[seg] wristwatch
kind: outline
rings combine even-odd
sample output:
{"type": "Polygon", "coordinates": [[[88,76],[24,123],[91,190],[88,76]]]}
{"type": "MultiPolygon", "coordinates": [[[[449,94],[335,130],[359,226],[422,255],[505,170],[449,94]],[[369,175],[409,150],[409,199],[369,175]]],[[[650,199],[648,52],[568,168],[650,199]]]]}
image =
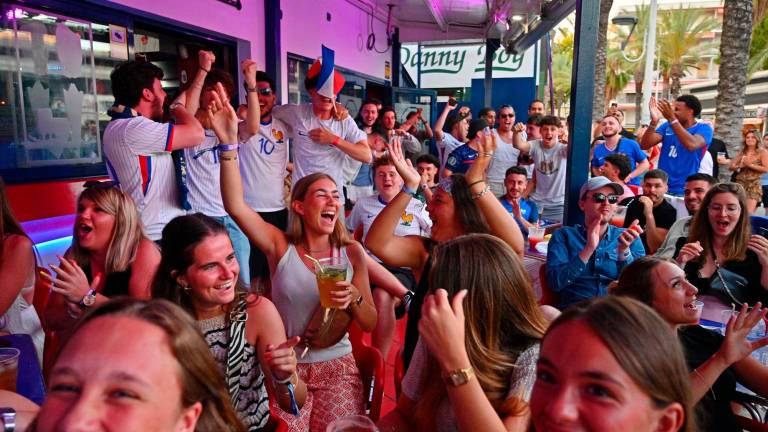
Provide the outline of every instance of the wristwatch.
{"type": "Polygon", "coordinates": [[[16,413],[15,409],[8,407],[2,407],[0,410],[0,418],[2,418],[3,424],[3,432],[11,432],[15,431],[16,427],[16,413]]]}
{"type": "Polygon", "coordinates": [[[457,369],[443,374],[443,379],[445,383],[450,385],[456,387],[463,385],[469,382],[471,378],[475,376],[474,369],[471,367],[464,369],[457,369]]]}
{"type": "Polygon", "coordinates": [[[91,289],[83,296],[79,303],[79,306],[83,309],[94,305],[96,300],[96,294],[95,290],[91,289]]]}

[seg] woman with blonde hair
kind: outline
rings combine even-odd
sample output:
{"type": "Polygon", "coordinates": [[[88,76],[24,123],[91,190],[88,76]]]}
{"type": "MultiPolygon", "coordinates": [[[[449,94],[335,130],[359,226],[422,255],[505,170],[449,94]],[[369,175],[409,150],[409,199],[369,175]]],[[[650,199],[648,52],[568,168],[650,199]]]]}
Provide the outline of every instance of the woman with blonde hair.
{"type": "Polygon", "coordinates": [[[348,327],[354,320],[363,331],[373,331],[377,316],[369,286],[365,252],[361,245],[350,238],[341,220],[343,208],[339,199],[339,187],[329,175],[321,173],[311,174],[299,180],[294,186],[291,197],[289,230],[287,234],[268,223],[245,203],[237,156],[237,117],[222,88],[218,86],[209,110],[212,125],[220,141],[233,149],[220,151],[222,196],[226,210],[243,230],[251,242],[263,252],[269,263],[272,287],[272,300],[283,320],[288,338],[300,336],[302,341],[296,348],[298,359],[297,373],[307,387],[307,397],[298,417],[286,413],[273,403],[272,412],[285,420],[293,431],[322,431],[335,419],[364,412],[362,384],[347,333],[348,327]],[[321,306],[315,268],[315,261],[327,258],[338,258],[347,262],[346,279],[337,282],[329,295],[334,307],[326,309],[321,306]]]}
{"type": "Polygon", "coordinates": [[[403,383],[403,392],[394,411],[380,422],[381,430],[429,430],[441,431],[464,430],[523,430],[528,422],[527,405],[535,378],[535,365],[539,350],[539,344],[548,324],[540,311],[530,280],[522,264],[508,245],[496,237],[485,234],[471,234],[456,238],[436,246],[433,253],[433,267],[430,273],[430,293],[425,300],[419,328],[421,336],[403,383]]]}
{"type": "Polygon", "coordinates": [[[743,186],[746,192],[749,214],[753,214],[762,199],[762,191],[761,178],[763,174],[768,173],[768,150],[760,147],[760,138],[756,130],[750,129],[744,132],[744,143],[742,149],[733,159],[731,163],[730,168],[734,173],[733,181],[743,186]]]}
{"type": "Polygon", "coordinates": [[[6,194],[4,181],[0,177],[0,332],[29,334],[35,344],[39,361],[42,361],[44,335],[40,321],[32,303],[33,299],[35,280],[35,267],[36,263],[33,243],[24,231],[22,227],[15,217],[6,194]]]}
{"type": "Polygon", "coordinates": [[[713,186],[703,198],[700,209],[693,218],[687,239],[681,237],[676,244],[675,256],[678,264],[684,268],[687,279],[697,288],[700,294],[716,296],[726,305],[731,304],[753,303],[768,300],[768,238],[760,235],[752,235],[746,195],[744,188],[736,183],[720,183],[713,186]]]}
{"type": "Polygon", "coordinates": [[[40,274],[51,283],[52,295],[45,312],[46,325],[55,330],[69,329],[85,310],[112,297],[125,295],[141,299],[149,299],[151,283],[160,261],[160,254],[156,245],[145,236],[138,212],[132,199],[112,182],[89,181],[78,198],[72,245],[60,260],[60,265],[49,265],[56,274],[56,279],[52,278],[46,273],[40,274]]]}
{"type": "Polygon", "coordinates": [[[223,377],[205,342],[187,313],[164,299],[149,302],[128,298],[121,298],[102,303],[76,324],[73,334],[60,353],[50,375],[47,395],[32,430],[38,432],[91,429],[96,425],[106,430],[174,432],[245,432],[245,428],[233,410],[223,377]]]}

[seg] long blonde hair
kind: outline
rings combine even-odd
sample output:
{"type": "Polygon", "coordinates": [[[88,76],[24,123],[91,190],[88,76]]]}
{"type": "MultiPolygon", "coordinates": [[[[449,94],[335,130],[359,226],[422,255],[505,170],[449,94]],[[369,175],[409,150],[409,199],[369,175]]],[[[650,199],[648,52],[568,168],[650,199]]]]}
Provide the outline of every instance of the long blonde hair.
{"type": "MultiPolygon", "coordinates": [[[[334,179],[330,176],[324,173],[314,173],[300,179],[293,187],[291,197],[291,204],[295,201],[303,201],[311,185],[317,181],[323,179],[327,179],[336,184],[334,179]]],[[[302,216],[296,212],[292,204],[290,207],[290,217],[287,235],[290,243],[295,245],[300,244],[304,241],[304,226],[302,216]]],[[[335,223],[333,231],[330,235],[330,242],[333,247],[341,247],[349,245],[352,241],[347,230],[342,222],[342,218],[338,217],[335,223]]],[[[345,211],[342,206],[341,211],[345,211]]]]}
{"type": "MultiPolygon", "coordinates": [[[[496,237],[486,234],[468,234],[437,245],[433,253],[434,265],[430,275],[430,293],[439,288],[445,288],[451,297],[462,289],[467,289],[468,293],[464,303],[465,321],[465,344],[471,365],[486,396],[500,417],[523,415],[528,408],[521,398],[507,398],[511,377],[520,354],[541,340],[547,328],[547,322],[541,313],[529,278],[519,258],[508,245],[496,237]]],[[[441,381],[440,368],[430,354],[425,367],[422,383],[423,392],[417,403],[416,424],[421,430],[434,430],[437,408],[446,395],[445,385],[435,385],[441,381]]]]}
{"type": "Polygon", "coordinates": [[[700,209],[693,217],[687,242],[699,241],[703,249],[703,253],[697,258],[698,262],[703,264],[707,258],[707,254],[713,254],[713,228],[710,221],[708,208],[715,195],[723,193],[729,193],[735,195],[739,201],[740,215],[736,226],[725,243],[723,250],[724,257],[723,262],[732,261],[743,261],[746,257],[747,247],[751,232],[751,227],[748,212],[746,193],[744,189],[740,184],[727,182],[714,185],[707,193],[703,199],[700,209]]]}
{"type": "MultiPolygon", "coordinates": [[[[78,198],[78,207],[84,198],[93,201],[95,205],[99,207],[109,214],[115,217],[114,229],[108,247],[106,255],[105,270],[106,275],[117,272],[125,271],[135,261],[140,242],[146,238],[140,217],[134,202],[126,193],[116,187],[99,187],[85,188],[78,198]]],[[[75,226],[71,251],[72,256],[81,267],[88,265],[92,253],[78,245],[77,226],[75,226]]]]}

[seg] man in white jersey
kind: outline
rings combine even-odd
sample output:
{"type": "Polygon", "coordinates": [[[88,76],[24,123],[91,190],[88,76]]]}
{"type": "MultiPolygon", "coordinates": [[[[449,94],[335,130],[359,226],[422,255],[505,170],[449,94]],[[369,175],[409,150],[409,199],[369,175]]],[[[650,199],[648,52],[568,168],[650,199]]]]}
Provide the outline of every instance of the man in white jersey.
{"type": "Polygon", "coordinates": [[[171,219],[186,213],[181,206],[174,165],[171,151],[196,145],[204,139],[203,128],[197,120],[185,110],[186,96],[183,92],[170,108],[176,123],[160,123],[163,113],[163,106],[166,94],[161,85],[162,70],[147,61],[128,61],[117,66],[110,75],[115,104],[107,113],[113,118],[106,127],[103,138],[105,159],[110,177],[136,202],[147,236],[154,241],[160,240],[163,228],[171,219]]]}
{"type": "MultiPolygon", "coordinates": [[[[212,100],[212,95],[215,91],[217,83],[221,83],[231,100],[235,92],[234,81],[229,73],[220,69],[210,69],[216,59],[212,52],[200,51],[199,58],[201,67],[211,71],[207,73],[198,72],[188,91],[189,101],[186,108],[188,113],[193,113],[205,129],[205,139],[198,145],[184,149],[187,173],[188,199],[192,212],[202,213],[215,219],[226,227],[240,268],[239,279],[248,288],[251,282],[249,267],[250,244],[248,239],[236,223],[227,213],[222,202],[220,182],[220,161],[218,151],[225,145],[236,146],[238,143],[220,143],[209,123],[207,109],[212,100]]],[[[248,104],[246,112],[246,120],[239,124],[239,138],[241,142],[250,139],[259,129],[259,106],[256,94],[256,63],[251,60],[244,60],[241,65],[248,104]]]]}
{"type": "MultiPolygon", "coordinates": [[[[286,125],[271,116],[276,100],[275,83],[265,72],[259,71],[256,75],[256,85],[261,118],[259,132],[241,146],[239,155],[245,202],[267,222],[284,231],[287,229],[288,213],[284,197],[284,182],[289,161],[289,150],[286,135],[286,125]]],[[[256,245],[251,245],[250,272],[253,286],[268,284],[270,273],[266,257],[256,245]]]]}
{"type": "MultiPolygon", "coordinates": [[[[400,284],[380,284],[375,274],[371,274],[372,294],[377,311],[377,324],[372,334],[372,345],[379,349],[385,357],[390,350],[397,320],[406,311],[402,307],[396,315],[396,305],[408,303],[417,285],[411,269],[383,265],[390,272],[399,280],[400,284]]],[[[389,157],[384,155],[373,162],[374,181],[376,186],[377,193],[358,200],[346,223],[349,230],[354,232],[354,238],[362,243],[375,219],[386,206],[403,188],[403,181],[389,157]]],[[[432,222],[426,210],[426,204],[412,197],[395,229],[395,235],[402,236],[414,235],[428,238],[432,222]]],[[[369,252],[369,255],[379,263],[382,262],[369,252]]],[[[373,271],[373,266],[369,266],[369,272],[373,271]]]]}
{"type": "Polygon", "coordinates": [[[525,141],[520,138],[519,134],[515,135],[515,145],[521,152],[530,154],[534,164],[534,178],[529,184],[530,197],[542,211],[542,217],[553,222],[561,222],[563,218],[566,173],[567,145],[558,141],[559,135],[560,119],[555,116],[544,116],[541,120],[541,140],[525,141]]]}
{"type": "MultiPolygon", "coordinates": [[[[334,81],[330,89],[321,78],[322,65],[318,59],[309,70],[304,84],[311,97],[311,104],[290,104],[273,107],[272,116],[285,124],[289,137],[293,139],[294,167],[292,174],[292,184],[310,174],[322,172],[331,176],[340,188],[344,185],[343,163],[347,156],[364,163],[372,162],[371,150],[368,145],[366,133],[359,129],[352,117],[347,115],[341,120],[336,118],[337,107],[333,100],[343,86],[344,78],[334,69],[328,79],[334,81]]],[[[345,197],[341,197],[342,205],[345,197]]]]}

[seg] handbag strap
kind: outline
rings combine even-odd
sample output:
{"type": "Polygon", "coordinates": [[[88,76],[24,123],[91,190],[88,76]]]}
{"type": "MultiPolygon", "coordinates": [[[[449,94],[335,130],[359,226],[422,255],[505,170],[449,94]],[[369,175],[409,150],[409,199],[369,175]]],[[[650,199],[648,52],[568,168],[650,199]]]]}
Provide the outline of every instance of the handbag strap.
{"type": "Polygon", "coordinates": [[[716,274],[718,278],[722,284],[728,296],[737,306],[741,306],[743,303],[736,298],[731,291],[725,279],[722,275],[720,271],[720,266],[718,261],[716,257],[714,257],[714,262],[716,270],[716,274]]]}
{"type": "Polygon", "coordinates": [[[242,293],[239,297],[235,306],[230,312],[229,339],[227,355],[226,376],[227,384],[233,407],[236,408],[240,390],[240,377],[243,366],[243,362],[246,344],[245,331],[245,323],[247,319],[245,296],[242,293]]]}

